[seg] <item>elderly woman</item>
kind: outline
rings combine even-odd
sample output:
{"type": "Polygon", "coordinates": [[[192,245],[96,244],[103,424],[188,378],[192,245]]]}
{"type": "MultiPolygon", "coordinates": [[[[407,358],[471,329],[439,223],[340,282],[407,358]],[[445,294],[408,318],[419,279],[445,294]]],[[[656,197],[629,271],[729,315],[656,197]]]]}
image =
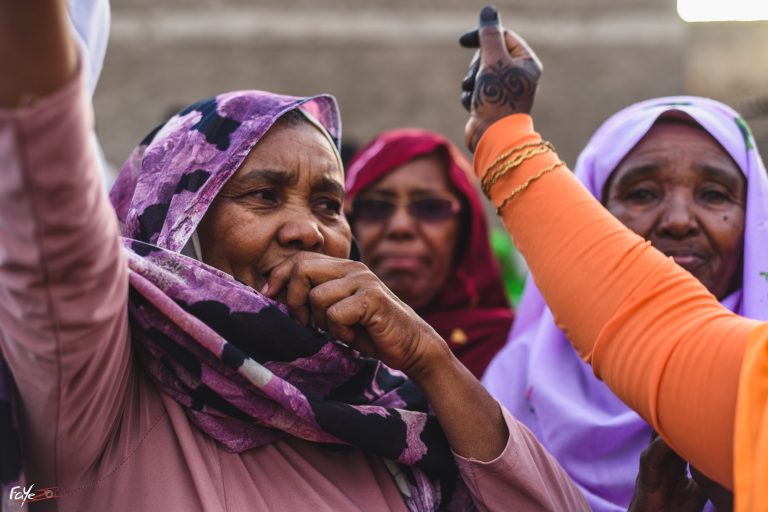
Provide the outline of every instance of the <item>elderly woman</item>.
{"type": "MultiPolygon", "coordinates": [[[[748,317],[768,320],[768,302],[761,300],[766,282],[750,278],[759,266],[760,252],[768,248],[768,232],[760,227],[768,221],[768,176],[759,155],[745,144],[745,125],[737,113],[717,101],[693,97],[667,97],[640,102],[613,115],[595,133],[575,165],[574,174],[616,218],[696,277],[726,308],[748,317]],[[746,201],[749,188],[752,201],[746,201]]],[[[650,439],[651,428],[592,373],[567,341],[534,283],[529,281],[517,322],[507,345],[491,364],[483,382],[492,394],[532,431],[565,468],[586,495],[594,511],[625,511],[632,496],[640,455],[650,439]]]]}
{"type": "MultiPolygon", "coordinates": [[[[464,138],[475,153],[475,169],[510,233],[529,263],[534,280],[558,324],[584,360],[591,364],[596,376],[651,425],[674,450],[709,477],[735,492],[736,511],[766,510],[768,493],[764,483],[768,474],[768,447],[767,324],[730,313],[698,280],[678,264],[691,265],[704,254],[699,249],[666,256],[621,224],[571,175],[548,145],[535,133],[529,116],[541,71],[539,61],[521,39],[501,28],[496,10],[487,6],[481,13],[480,29],[463,36],[464,45],[482,47],[464,82],[464,105],[471,111],[464,138]],[[521,157],[524,148],[546,146],[551,150],[529,158],[521,157]]],[[[752,185],[756,148],[748,130],[742,130],[741,151],[729,155],[751,181],[744,197],[748,206],[764,201],[760,187],[752,185]]],[[[768,298],[762,262],[744,270],[743,284],[752,280],[758,303],[768,298]]],[[[711,280],[720,298],[728,296],[739,281],[711,280]]],[[[744,265],[749,266],[753,233],[745,233],[744,265]]],[[[720,215],[722,224],[728,223],[735,210],[720,215]]],[[[765,230],[765,220],[754,227],[765,230]]],[[[706,122],[708,132],[717,131],[706,122]]],[[[702,116],[696,123],[706,126],[702,116]]],[[[723,174],[716,167],[711,174],[723,174]]]]}
{"type": "Polygon", "coordinates": [[[103,192],[91,145],[87,143],[89,116],[61,1],[43,0],[34,4],[0,1],[0,76],[0,150],[6,176],[0,187],[0,316],[2,352],[16,380],[26,491],[12,494],[17,501],[57,499],[57,510],[443,510],[504,509],[511,503],[520,510],[585,510],[588,506],[562,470],[526,430],[497,404],[453,355],[435,331],[389,291],[363,264],[349,260],[351,233],[342,213],[344,193],[342,171],[335,143],[340,129],[335,103],[331,97],[293,98],[255,91],[223,94],[188,107],[148,135],[127,161],[110,195],[119,223],[103,192]]]}
{"type": "Polygon", "coordinates": [[[346,179],[348,217],[354,234],[360,245],[363,262],[402,300],[413,309],[437,331],[462,363],[479,379],[489,362],[505,342],[513,317],[490,245],[488,228],[482,204],[469,175],[469,165],[452,143],[438,134],[418,129],[400,129],[381,133],[355,156],[348,167],[346,179]]]}

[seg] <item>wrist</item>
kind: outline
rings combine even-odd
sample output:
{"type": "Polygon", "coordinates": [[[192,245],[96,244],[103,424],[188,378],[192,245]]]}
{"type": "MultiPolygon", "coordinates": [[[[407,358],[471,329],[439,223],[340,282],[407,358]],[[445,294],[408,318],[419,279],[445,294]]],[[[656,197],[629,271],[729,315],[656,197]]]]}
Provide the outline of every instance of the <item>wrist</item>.
{"type": "Polygon", "coordinates": [[[527,114],[511,114],[494,121],[482,134],[475,149],[474,164],[474,172],[481,180],[491,161],[506,150],[517,145],[533,142],[540,141],[541,137],[534,131],[532,118],[527,114]]]}
{"type": "Polygon", "coordinates": [[[424,390],[430,387],[429,383],[443,378],[446,373],[456,371],[456,365],[461,365],[446,343],[436,332],[424,334],[433,339],[423,340],[422,344],[424,347],[418,356],[408,368],[403,370],[414,383],[424,390]]]}

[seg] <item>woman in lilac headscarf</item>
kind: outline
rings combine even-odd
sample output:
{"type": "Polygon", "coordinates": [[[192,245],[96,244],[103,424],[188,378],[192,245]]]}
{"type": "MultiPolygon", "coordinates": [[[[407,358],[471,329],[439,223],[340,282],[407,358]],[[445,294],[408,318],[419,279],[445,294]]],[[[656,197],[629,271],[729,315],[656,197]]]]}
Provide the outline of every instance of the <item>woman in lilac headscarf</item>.
{"type": "MultiPolygon", "coordinates": [[[[597,130],[580,156],[575,169],[576,177],[616,216],[696,276],[725,306],[743,316],[764,320],[768,318],[768,283],[758,260],[768,249],[768,178],[762,161],[754,149],[747,125],[735,111],[715,100],[693,97],[667,97],[640,102],[614,114],[597,130]],[[741,233],[733,232],[730,258],[696,249],[693,239],[704,231],[677,203],[651,221],[657,223],[643,228],[641,210],[654,208],[664,191],[648,177],[657,171],[655,160],[669,143],[667,156],[673,163],[689,139],[674,140],[675,133],[703,131],[718,143],[726,156],[743,175],[746,186],[733,184],[743,197],[731,199],[719,189],[688,187],[697,206],[706,201],[720,209],[726,203],[735,205],[732,215],[719,213],[714,222],[726,223],[741,219],[741,233]],[[651,134],[661,132],[654,150],[647,149],[651,134]]],[[[596,511],[626,510],[632,496],[639,465],[639,456],[649,443],[651,428],[634,412],[622,403],[579,357],[558,326],[533,281],[529,280],[515,323],[507,344],[492,362],[482,381],[494,396],[531,429],[571,475],[596,511]]],[[[694,145],[686,149],[694,155],[700,148],[694,145]]],[[[685,193],[685,186],[676,188],[675,194],[685,193]]]]}

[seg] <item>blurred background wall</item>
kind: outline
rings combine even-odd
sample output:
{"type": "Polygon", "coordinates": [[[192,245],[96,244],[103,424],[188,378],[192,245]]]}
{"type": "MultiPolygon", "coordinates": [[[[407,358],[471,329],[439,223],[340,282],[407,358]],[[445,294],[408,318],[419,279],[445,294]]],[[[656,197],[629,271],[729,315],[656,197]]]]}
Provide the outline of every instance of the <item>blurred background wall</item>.
{"type": "MultiPolygon", "coordinates": [[[[459,103],[459,85],[473,53],[457,46],[458,35],[474,27],[483,1],[465,0],[119,0],[112,3],[112,32],[103,74],[95,98],[97,129],[109,161],[119,167],[132,148],[149,130],[181,106],[225,90],[256,88],[297,95],[333,93],[341,105],[345,140],[361,144],[381,130],[405,125],[425,127],[443,132],[460,144],[466,115],[459,103]]],[[[768,22],[686,23],[677,16],[674,0],[497,0],[505,24],[525,37],[544,61],[544,75],[534,113],[538,130],[557,145],[560,155],[571,165],[595,128],[611,113],[633,102],[655,96],[690,93],[721,99],[746,114],[766,157],[768,129],[768,22]]]]}

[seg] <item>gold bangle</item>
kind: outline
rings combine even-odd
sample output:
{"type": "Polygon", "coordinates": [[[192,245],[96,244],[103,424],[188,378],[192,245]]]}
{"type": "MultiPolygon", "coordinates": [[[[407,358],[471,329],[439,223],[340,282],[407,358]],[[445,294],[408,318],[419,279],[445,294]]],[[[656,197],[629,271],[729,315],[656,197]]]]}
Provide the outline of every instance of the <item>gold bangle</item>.
{"type": "Polygon", "coordinates": [[[565,165],[564,161],[559,161],[540,171],[535,175],[528,178],[525,182],[514,189],[499,205],[496,209],[498,215],[500,215],[502,209],[519,193],[527,188],[535,181],[541,178],[545,174],[556,169],[561,166],[565,165]]]}
{"type": "Polygon", "coordinates": [[[510,171],[521,165],[525,161],[535,156],[551,151],[550,147],[542,146],[529,149],[524,153],[516,155],[512,160],[507,162],[480,183],[486,196],[490,195],[490,189],[497,183],[499,179],[510,171]]]}
{"type": "Polygon", "coordinates": [[[483,175],[483,177],[487,176],[490,171],[498,164],[516,152],[521,151],[528,148],[534,147],[545,146],[549,148],[554,152],[555,150],[554,146],[550,142],[541,140],[539,141],[526,143],[511,149],[507,151],[495,159],[488,167],[483,175]]]}

